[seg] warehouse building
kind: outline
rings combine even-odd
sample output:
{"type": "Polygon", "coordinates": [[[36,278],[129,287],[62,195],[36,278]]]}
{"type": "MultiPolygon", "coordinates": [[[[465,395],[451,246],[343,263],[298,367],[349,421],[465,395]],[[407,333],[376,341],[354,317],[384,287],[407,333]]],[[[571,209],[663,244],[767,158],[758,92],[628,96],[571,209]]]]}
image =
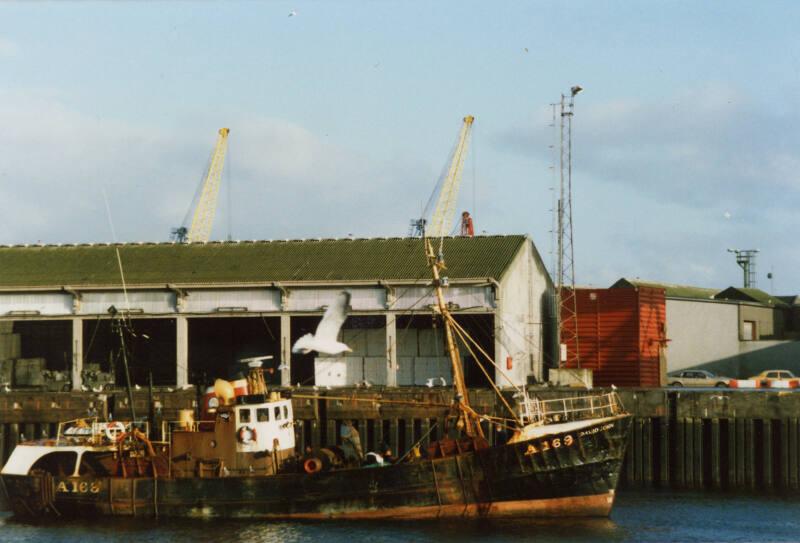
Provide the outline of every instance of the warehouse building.
{"type": "MultiPolygon", "coordinates": [[[[241,369],[240,359],[272,355],[265,363],[272,384],[337,386],[363,383],[392,386],[450,382],[450,366],[443,351],[442,330],[433,313],[434,298],[422,240],[418,238],[377,238],[234,242],[49,245],[0,247],[0,384],[79,389],[109,382],[124,383],[122,345],[129,356],[133,383],[175,386],[204,385],[219,377],[230,377],[241,369]],[[351,293],[351,309],[340,338],[354,350],[345,357],[291,354],[291,346],[300,336],[314,331],[325,308],[343,289],[351,293]]],[[[449,286],[445,293],[452,312],[495,362],[484,366],[502,387],[541,380],[544,366],[553,360],[552,282],[532,241],[525,235],[444,238],[443,249],[449,286]]],[[[468,350],[462,348],[467,380],[474,385],[485,384],[485,378],[468,350]]]]}
{"type": "Polygon", "coordinates": [[[796,298],[772,296],[758,289],[730,287],[726,289],[711,289],[622,278],[610,288],[656,288],[665,291],[666,304],[667,370],[671,372],[684,369],[705,369],[733,377],[749,377],[767,369],[787,368],[800,374],[800,343],[795,324],[797,311],[796,298]]]}

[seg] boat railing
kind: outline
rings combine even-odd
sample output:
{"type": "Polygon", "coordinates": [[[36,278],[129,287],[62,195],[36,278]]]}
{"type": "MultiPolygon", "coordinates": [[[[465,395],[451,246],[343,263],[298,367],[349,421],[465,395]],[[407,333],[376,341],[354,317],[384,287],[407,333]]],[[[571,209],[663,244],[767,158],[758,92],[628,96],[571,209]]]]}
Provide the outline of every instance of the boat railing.
{"type": "Polygon", "coordinates": [[[150,429],[149,423],[145,421],[100,421],[98,417],[85,417],[58,423],[55,446],[73,444],[87,444],[98,445],[115,443],[122,436],[130,433],[135,429],[142,431],[145,435],[149,435],[150,429]]]}
{"type": "Polygon", "coordinates": [[[525,393],[519,403],[519,411],[521,420],[527,424],[547,424],[609,417],[622,414],[624,409],[617,393],[612,391],[601,395],[587,395],[544,400],[532,398],[525,393]]]}

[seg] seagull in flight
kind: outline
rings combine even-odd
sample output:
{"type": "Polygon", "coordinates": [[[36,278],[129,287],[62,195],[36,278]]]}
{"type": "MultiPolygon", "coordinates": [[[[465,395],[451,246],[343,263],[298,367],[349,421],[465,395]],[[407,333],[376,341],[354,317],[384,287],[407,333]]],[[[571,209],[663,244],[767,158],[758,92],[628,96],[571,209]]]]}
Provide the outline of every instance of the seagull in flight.
{"type": "Polygon", "coordinates": [[[292,17],[297,15],[297,11],[295,10],[291,10],[289,14],[288,13],[288,17],[292,17]]]}
{"type": "Polygon", "coordinates": [[[337,340],[339,332],[346,318],[346,313],[351,297],[350,292],[341,292],[333,303],[328,306],[314,334],[307,334],[298,339],[292,348],[292,352],[307,354],[312,351],[316,351],[322,354],[336,355],[345,352],[352,352],[351,348],[337,340]]]}

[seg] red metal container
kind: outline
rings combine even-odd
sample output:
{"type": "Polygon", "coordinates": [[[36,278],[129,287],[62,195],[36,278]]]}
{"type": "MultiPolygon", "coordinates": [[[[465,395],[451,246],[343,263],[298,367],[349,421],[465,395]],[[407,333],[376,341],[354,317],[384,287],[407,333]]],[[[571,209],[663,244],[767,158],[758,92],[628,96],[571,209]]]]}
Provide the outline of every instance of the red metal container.
{"type": "MultiPolygon", "coordinates": [[[[655,387],[661,386],[662,375],[665,368],[666,326],[665,294],[663,289],[647,287],[632,288],[592,289],[576,289],[577,319],[567,319],[567,315],[562,312],[562,320],[566,333],[561,336],[567,338],[568,352],[575,352],[574,326],[578,320],[577,349],[580,367],[593,369],[593,383],[598,386],[655,387]]],[[[578,365],[571,359],[567,365],[574,368],[578,365]]]]}
{"type": "Polygon", "coordinates": [[[248,394],[248,384],[247,379],[239,379],[232,382],[234,389],[235,395],[236,397],[246,395],[248,394]]]}

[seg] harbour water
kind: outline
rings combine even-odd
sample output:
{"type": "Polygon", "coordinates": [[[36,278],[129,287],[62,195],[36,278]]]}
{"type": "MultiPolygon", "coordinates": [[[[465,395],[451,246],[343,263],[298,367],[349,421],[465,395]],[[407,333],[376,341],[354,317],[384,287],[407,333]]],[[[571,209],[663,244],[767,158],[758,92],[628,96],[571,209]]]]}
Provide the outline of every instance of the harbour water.
{"type": "Polygon", "coordinates": [[[762,496],[709,493],[681,493],[672,491],[620,492],[610,519],[544,521],[374,522],[318,522],[206,521],[126,519],[65,520],[54,524],[37,525],[17,521],[5,513],[0,513],[0,541],[7,543],[42,543],[46,542],[87,543],[129,542],[134,543],[172,543],[218,541],[233,541],[237,543],[291,543],[303,541],[319,541],[349,543],[363,541],[372,543],[442,541],[510,542],[514,541],[561,542],[735,542],[763,541],[776,542],[800,541],[800,496],[762,496]]]}

